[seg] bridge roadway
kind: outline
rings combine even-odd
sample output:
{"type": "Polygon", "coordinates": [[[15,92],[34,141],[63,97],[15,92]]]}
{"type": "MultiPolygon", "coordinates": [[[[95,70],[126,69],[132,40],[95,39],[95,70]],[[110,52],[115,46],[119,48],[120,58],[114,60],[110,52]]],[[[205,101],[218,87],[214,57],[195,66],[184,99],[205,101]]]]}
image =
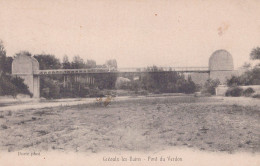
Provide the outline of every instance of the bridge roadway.
{"type": "Polygon", "coordinates": [[[156,71],[148,71],[147,68],[122,68],[116,69],[102,68],[82,69],[62,69],[42,70],[38,70],[34,72],[34,75],[48,75],[67,74],[69,75],[74,74],[96,74],[115,73],[146,73],[167,72],[171,72],[173,71],[185,73],[208,73],[210,72],[208,67],[161,67],[157,68],[160,70],[156,71]]]}

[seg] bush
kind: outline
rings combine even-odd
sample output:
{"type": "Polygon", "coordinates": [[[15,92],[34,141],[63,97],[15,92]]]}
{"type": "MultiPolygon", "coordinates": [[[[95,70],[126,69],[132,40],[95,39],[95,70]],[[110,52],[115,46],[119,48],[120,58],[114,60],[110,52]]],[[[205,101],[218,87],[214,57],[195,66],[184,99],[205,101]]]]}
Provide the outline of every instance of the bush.
{"type": "Polygon", "coordinates": [[[228,86],[232,86],[249,85],[260,85],[260,68],[255,67],[254,69],[250,70],[239,76],[233,76],[229,79],[227,80],[227,84],[228,86]]]}
{"type": "Polygon", "coordinates": [[[22,78],[18,77],[13,77],[11,80],[12,84],[17,87],[17,93],[26,94],[30,95],[31,98],[32,96],[32,95],[29,90],[27,85],[24,84],[24,80],[22,78]]]}
{"type": "Polygon", "coordinates": [[[176,87],[175,87],[177,91],[177,92],[182,93],[189,94],[194,93],[196,89],[196,85],[195,84],[191,79],[191,77],[188,77],[188,80],[183,79],[179,78],[181,79],[177,80],[176,87]]]}
{"type": "Polygon", "coordinates": [[[244,79],[243,81],[241,77],[243,76],[232,76],[231,78],[227,80],[227,84],[229,87],[234,86],[244,85],[243,84],[244,81],[245,83],[244,79]]]}
{"type": "Polygon", "coordinates": [[[123,82],[117,84],[117,89],[121,89],[126,90],[136,91],[136,92],[142,89],[140,80],[130,80],[126,78],[125,77],[125,82],[121,81],[123,82]]]}
{"type": "Polygon", "coordinates": [[[216,94],[215,89],[220,83],[221,82],[217,79],[215,80],[209,79],[209,81],[208,79],[202,88],[202,93],[207,94],[215,95],[216,94]]]}
{"type": "Polygon", "coordinates": [[[0,95],[13,95],[11,96],[16,97],[17,93],[18,95],[18,90],[16,86],[12,84],[14,83],[11,82],[12,77],[11,79],[11,76],[6,75],[2,75],[0,78],[0,82],[1,92],[0,90],[1,94],[0,95]]]}
{"type": "Polygon", "coordinates": [[[42,85],[40,91],[42,92],[40,92],[42,97],[47,98],[59,98],[60,96],[60,88],[57,82],[47,77],[42,77],[40,81],[42,82],[40,84],[42,85]]]}
{"type": "Polygon", "coordinates": [[[167,72],[162,69],[155,66],[151,67],[146,68],[147,73],[143,74],[140,81],[141,82],[140,87],[150,92],[157,93],[188,93],[186,94],[194,93],[197,87],[190,77],[187,78],[189,79],[185,79],[185,76],[175,71],[171,71],[167,72]]]}
{"type": "Polygon", "coordinates": [[[71,93],[73,97],[86,97],[89,93],[90,88],[89,87],[84,85],[83,83],[75,82],[72,84],[72,88],[71,93]]]}
{"type": "Polygon", "coordinates": [[[11,96],[16,97],[16,95],[20,93],[23,94],[27,94],[31,96],[33,96],[32,95],[29,90],[27,85],[24,84],[24,80],[22,78],[18,77],[13,77],[9,75],[1,75],[0,78],[0,95],[13,95],[11,96]]]}
{"type": "Polygon", "coordinates": [[[128,87],[128,85],[130,81],[130,79],[122,77],[118,77],[115,84],[115,88],[118,89],[127,89],[128,87]]]}
{"type": "Polygon", "coordinates": [[[251,88],[248,88],[243,91],[243,95],[248,97],[252,95],[255,91],[251,88]]]}
{"type": "Polygon", "coordinates": [[[94,75],[95,80],[95,84],[97,84],[97,87],[102,90],[105,89],[114,89],[115,87],[116,82],[117,78],[117,73],[105,73],[107,74],[94,75]]]}
{"type": "Polygon", "coordinates": [[[251,97],[255,98],[260,98],[260,94],[256,94],[251,97]]]}
{"type": "Polygon", "coordinates": [[[225,95],[227,96],[238,97],[242,95],[243,93],[243,89],[239,87],[230,87],[227,91],[225,95]]]}

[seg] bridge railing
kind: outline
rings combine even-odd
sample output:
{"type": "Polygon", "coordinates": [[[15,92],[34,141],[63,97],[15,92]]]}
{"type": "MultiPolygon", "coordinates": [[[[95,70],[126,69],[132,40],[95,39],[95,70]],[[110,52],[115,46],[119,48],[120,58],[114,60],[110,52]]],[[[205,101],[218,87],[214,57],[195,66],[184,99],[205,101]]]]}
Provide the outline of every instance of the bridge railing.
{"type": "MultiPolygon", "coordinates": [[[[159,67],[157,68],[158,70],[156,71],[175,71],[182,72],[195,71],[193,72],[200,71],[209,71],[209,68],[207,67],[159,67]]],[[[148,68],[120,68],[116,71],[121,72],[148,72],[150,71],[146,69],[148,68]]]]}
{"type": "Polygon", "coordinates": [[[209,68],[207,67],[164,67],[163,69],[166,71],[196,71],[194,72],[199,71],[209,71],[209,68]]]}
{"type": "Polygon", "coordinates": [[[45,75],[64,74],[72,74],[91,73],[105,73],[124,72],[160,72],[167,71],[186,72],[207,72],[209,71],[208,67],[160,67],[156,68],[159,70],[155,71],[150,71],[146,69],[148,68],[121,68],[117,69],[109,68],[100,68],[82,69],[62,69],[44,70],[38,70],[33,73],[36,75],[45,75]]]}
{"type": "Polygon", "coordinates": [[[91,69],[60,69],[44,70],[39,70],[34,73],[34,74],[39,75],[44,75],[61,74],[73,74],[90,73],[104,73],[109,72],[112,70],[108,68],[93,68],[91,69]]]}

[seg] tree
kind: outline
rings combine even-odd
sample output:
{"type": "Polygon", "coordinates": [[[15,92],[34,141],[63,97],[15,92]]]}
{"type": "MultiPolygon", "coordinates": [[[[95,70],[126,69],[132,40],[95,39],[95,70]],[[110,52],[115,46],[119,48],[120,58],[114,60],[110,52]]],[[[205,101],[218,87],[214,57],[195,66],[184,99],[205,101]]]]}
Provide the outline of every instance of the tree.
{"type": "Polygon", "coordinates": [[[12,66],[13,58],[11,57],[6,57],[4,69],[4,72],[10,74],[12,73],[12,66]]]}
{"type": "Polygon", "coordinates": [[[227,79],[227,85],[230,86],[235,86],[242,85],[244,81],[242,81],[240,76],[232,76],[231,78],[227,79]]]}
{"type": "MultiPolygon", "coordinates": [[[[115,88],[115,84],[117,79],[117,73],[107,73],[105,74],[96,75],[94,76],[95,78],[95,82],[97,83],[97,87],[100,89],[113,89],[115,88]]],[[[110,68],[115,69],[117,68],[117,63],[115,59],[111,60],[106,61],[105,65],[99,65],[97,66],[96,64],[96,67],[101,67],[99,68],[106,67],[110,67],[108,68],[112,69],[110,68]]],[[[94,67],[94,61],[90,63],[93,64],[94,67]]]]}
{"type": "Polygon", "coordinates": [[[229,79],[227,81],[227,85],[229,86],[233,86],[250,85],[260,85],[260,68],[255,67],[252,69],[247,71],[241,75],[239,76],[233,76],[229,79]]]}
{"type": "MultiPolygon", "coordinates": [[[[245,85],[260,85],[260,67],[259,69],[260,63],[253,67],[251,67],[251,64],[247,63],[246,62],[243,66],[244,69],[248,69],[241,75],[237,76],[233,76],[229,79],[227,81],[227,85],[231,87],[245,85]]],[[[260,47],[253,48],[250,54],[250,59],[255,60],[260,60],[260,47]]]]}
{"type": "Polygon", "coordinates": [[[21,55],[32,56],[32,54],[28,51],[25,50],[21,51],[15,54],[17,56],[21,55]]]}
{"type": "Polygon", "coordinates": [[[160,68],[156,66],[151,66],[153,67],[147,67],[146,70],[147,72],[142,76],[140,82],[141,80],[142,87],[146,90],[156,93],[177,93],[175,92],[184,93],[194,93],[197,87],[190,77],[186,80],[183,74],[180,74],[175,71],[164,71],[163,68],[160,68]]]}
{"type": "Polygon", "coordinates": [[[71,65],[72,69],[80,69],[85,68],[85,64],[83,59],[78,55],[76,56],[75,57],[74,55],[73,60],[71,65]]]}
{"type": "Polygon", "coordinates": [[[6,75],[2,74],[1,76],[0,74],[0,94],[1,96],[8,95],[12,95],[14,97],[18,94],[18,90],[16,86],[12,84],[11,80],[11,76],[10,75],[6,75]]]}
{"type": "Polygon", "coordinates": [[[252,67],[250,63],[245,62],[242,67],[242,68],[247,70],[251,68],[252,67]]]}
{"type": "Polygon", "coordinates": [[[39,55],[34,55],[34,59],[35,57],[38,61],[40,66],[40,70],[53,69],[59,69],[61,68],[61,64],[59,60],[60,59],[57,59],[54,55],[46,54],[37,54],[39,55]]]}
{"type": "Polygon", "coordinates": [[[42,77],[44,78],[40,79],[41,89],[40,88],[41,92],[40,92],[42,96],[42,97],[49,98],[59,98],[60,96],[60,87],[58,81],[50,78],[51,77],[42,77]]]}
{"type": "Polygon", "coordinates": [[[0,39],[0,75],[5,71],[5,67],[6,57],[6,51],[4,47],[3,43],[0,39]]]}
{"type": "Polygon", "coordinates": [[[214,80],[210,79],[208,80],[207,80],[203,87],[203,88],[202,92],[205,93],[209,93],[213,95],[217,94],[215,93],[215,89],[220,83],[220,81],[218,79],[214,80]]]}
{"type": "MultiPolygon", "coordinates": [[[[61,76],[63,75],[49,75],[51,76],[41,77],[40,78],[40,82],[41,86],[40,87],[40,91],[42,96],[48,98],[58,98],[59,94],[59,85],[55,82],[61,81],[63,77],[61,76]],[[46,93],[46,88],[48,91],[48,93],[46,93]]],[[[61,69],[62,66],[59,60],[54,55],[48,54],[36,54],[38,55],[34,55],[34,58],[38,60],[40,66],[40,70],[55,69],[61,69]]]]}
{"type": "Polygon", "coordinates": [[[3,95],[12,95],[14,98],[17,94],[21,93],[24,94],[29,94],[31,97],[32,95],[29,91],[28,86],[24,84],[24,80],[22,78],[18,77],[13,77],[10,75],[0,75],[0,96],[3,95]]]}
{"type": "Polygon", "coordinates": [[[260,47],[257,47],[253,49],[250,54],[250,59],[255,60],[260,60],[260,47]]]}
{"type": "Polygon", "coordinates": [[[11,82],[17,89],[17,93],[28,94],[31,96],[32,96],[32,95],[29,90],[27,85],[25,83],[24,85],[24,80],[22,78],[18,77],[13,77],[11,78],[11,82]]]}
{"type": "Polygon", "coordinates": [[[18,77],[13,77],[10,75],[11,73],[11,66],[13,58],[11,57],[6,57],[6,51],[4,47],[3,43],[0,39],[0,95],[11,95],[15,97],[18,93],[29,94],[31,95],[29,91],[27,86],[24,84],[24,80],[18,77]],[[6,74],[7,72],[8,74],[6,74]]]}
{"type": "Polygon", "coordinates": [[[67,55],[64,55],[62,64],[62,68],[65,69],[70,69],[71,67],[71,63],[70,63],[67,55]]]}
{"type": "Polygon", "coordinates": [[[115,84],[117,79],[117,73],[106,73],[104,74],[94,75],[95,80],[95,84],[96,83],[98,88],[102,90],[103,89],[113,89],[115,88],[115,84]]]}
{"type": "Polygon", "coordinates": [[[96,61],[94,60],[87,60],[86,67],[87,68],[96,68],[97,64],[96,66],[96,61]]]}
{"type": "Polygon", "coordinates": [[[111,59],[106,61],[106,66],[109,68],[113,69],[117,69],[117,61],[115,59],[111,59]]]}
{"type": "Polygon", "coordinates": [[[189,93],[194,93],[196,89],[196,85],[192,80],[191,76],[189,76],[187,81],[186,82],[185,86],[184,93],[191,94],[189,93]]]}

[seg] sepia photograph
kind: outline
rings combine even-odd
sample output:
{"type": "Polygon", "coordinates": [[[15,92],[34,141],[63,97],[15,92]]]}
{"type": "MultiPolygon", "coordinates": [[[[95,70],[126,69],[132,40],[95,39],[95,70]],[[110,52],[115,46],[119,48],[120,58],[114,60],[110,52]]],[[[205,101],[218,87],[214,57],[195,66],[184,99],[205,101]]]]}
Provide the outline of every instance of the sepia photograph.
{"type": "Polygon", "coordinates": [[[0,0],[0,166],[71,166],[121,166],[125,165],[160,166],[231,166],[260,166],[260,0],[86,0],[0,0]]]}

